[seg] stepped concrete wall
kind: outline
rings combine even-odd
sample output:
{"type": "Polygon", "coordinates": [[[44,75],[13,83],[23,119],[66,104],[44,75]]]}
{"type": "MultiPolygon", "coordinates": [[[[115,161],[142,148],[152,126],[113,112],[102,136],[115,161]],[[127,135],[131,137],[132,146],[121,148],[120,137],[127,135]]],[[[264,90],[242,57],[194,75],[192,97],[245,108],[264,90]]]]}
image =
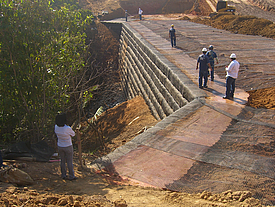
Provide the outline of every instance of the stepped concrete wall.
{"type": "MultiPolygon", "coordinates": [[[[123,89],[128,100],[140,95],[143,97],[156,119],[163,119],[193,100],[198,97],[203,96],[204,93],[196,93],[197,86],[174,65],[161,54],[138,33],[126,23],[121,23],[120,27],[120,37],[119,62],[123,89]]],[[[118,23],[105,23],[111,30],[117,30],[118,23]]]]}

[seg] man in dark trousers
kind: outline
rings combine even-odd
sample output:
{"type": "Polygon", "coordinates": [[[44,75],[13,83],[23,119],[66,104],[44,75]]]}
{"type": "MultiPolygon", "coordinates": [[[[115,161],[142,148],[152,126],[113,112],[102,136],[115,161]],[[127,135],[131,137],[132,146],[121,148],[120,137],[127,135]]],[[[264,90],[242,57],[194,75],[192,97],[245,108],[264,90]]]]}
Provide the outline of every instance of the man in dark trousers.
{"type": "Polygon", "coordinates": [[[128,13],[126,9],[125,12],[125,19],[127,23],[128,17],[128,13]]]}
{"type": "Polygon", "coordinates": [[[211,65],[210,65],[208,56],[206,54],[207,50],[208,49],[204,48],[202,50],[203,55],[202,53],[198,58],[197,61],[196,71],[199,67],[199,88],[207,88],[208,72],[208,68],[212,69],[211,68],[211,65]],[[201,79],[204,79],[204,84],[202,85],[203,80],[201,79]]]}
{"type": "Polygon", "coordinates": [[[230,56],[231,61],[228,67],[226,67],[226,73],[227,71],[226,80],[226,96],[222,97],[225,99],[229,99],[233,100],[234,96],[235,88],[235,81],[238,76],[239,69],[240,65],[238,61],[236,60],[236,56],[233,52],[230,56]]]}
{"type": "Polygon", "coordinates": [[[209,47],[209,51],[205,54],[209,57],[210,64],[212,69],[211,72],[211,81],[214,81],[214,66],[215,58],[218,65],[218,58],[216,53],[214,52],[213,47],[211,44],[209,47]]]}
{"type": "Polygon", "coordinates": [[[171,40],[171,45],[172,47],[176,47],[176,32],[174,28],[174,25],[172,24],[170,29],[169,32],[169,37],[171,40]]]}

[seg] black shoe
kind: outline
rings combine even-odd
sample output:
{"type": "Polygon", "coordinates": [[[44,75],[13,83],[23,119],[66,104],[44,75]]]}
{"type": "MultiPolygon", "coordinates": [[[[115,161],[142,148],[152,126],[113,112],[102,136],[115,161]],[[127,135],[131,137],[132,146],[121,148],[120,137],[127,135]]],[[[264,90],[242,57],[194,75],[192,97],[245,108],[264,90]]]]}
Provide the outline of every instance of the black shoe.
{"type": "Polygon", "coordinates": [[[201,86],[198,87],[201,89],[203,89],[203,87],[201,86]]]}
{"type": "Polygon", "coordinates": [[[208,86],[204,86],[204,88],[208,88],[208,86]]]}
{"type": "Polygon", "coordinates": [[[214,79],[211,79],[211,81],[214,81],[214,79]]]}
{"type": "Polygon", "coordinates": [[[224,96],[223,99],[231,99],[228,97],[224,96]]]}
{"type": "Polygon", "coordinates": [[[73,177],[75,178],[69,178],[70,181],[75,180],[77,180],[77,177],[73,177]]]}

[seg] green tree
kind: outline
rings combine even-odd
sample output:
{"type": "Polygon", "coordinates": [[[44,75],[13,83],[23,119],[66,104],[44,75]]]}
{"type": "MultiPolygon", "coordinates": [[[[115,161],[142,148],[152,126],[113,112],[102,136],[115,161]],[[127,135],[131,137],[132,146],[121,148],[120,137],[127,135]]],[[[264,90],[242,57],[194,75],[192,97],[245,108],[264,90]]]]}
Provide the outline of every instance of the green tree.
{"type": "Polygon", "coordinates": [[[52,128],[54,117],[58,111],[63,111],[71,106],[72,94],[75,101],[85,91],[89,91],[88,80],[85,76],[86,71],[85,62],[86,49],[85,42],[85,28],[92,22],[92,16],[87,16],[87,11],[77,10],[70,10],[64,6],[57,10],[51,8],[49,2],[36,0],[13,1],[5,0],[0,5],[0,87],[1,93],[0,118],[1,122],[0,131],[2,137],[2,141],[11,141],[16,138],[27,139],[33,141],[37,141],[48,135],[52,128]]]}

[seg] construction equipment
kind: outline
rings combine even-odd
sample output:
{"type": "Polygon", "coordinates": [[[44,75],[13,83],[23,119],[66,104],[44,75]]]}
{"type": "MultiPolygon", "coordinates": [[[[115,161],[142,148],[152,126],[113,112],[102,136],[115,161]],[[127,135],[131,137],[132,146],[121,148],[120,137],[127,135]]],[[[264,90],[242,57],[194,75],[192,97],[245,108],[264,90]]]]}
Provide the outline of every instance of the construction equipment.
{"type": "Polygon", "coordinates": [[[229,12],[233,14],[235,14],[236,9],[235,6],[231,5],[228,4],[228,1],[224,0],[219,0],[216,6],[216,12],[209,13],[211,14],[208,16],[212,17],[218,14],[219,13],[225,12],[229,12]]]}
{"type": "Polygon", "coordinates": [[[216,7],[216,11],[219,12],[235,12],[236,9],[235,6],[231,5],[228,4],[228,1],[222,0],[220,2],[219,0],[216,7]]]}

